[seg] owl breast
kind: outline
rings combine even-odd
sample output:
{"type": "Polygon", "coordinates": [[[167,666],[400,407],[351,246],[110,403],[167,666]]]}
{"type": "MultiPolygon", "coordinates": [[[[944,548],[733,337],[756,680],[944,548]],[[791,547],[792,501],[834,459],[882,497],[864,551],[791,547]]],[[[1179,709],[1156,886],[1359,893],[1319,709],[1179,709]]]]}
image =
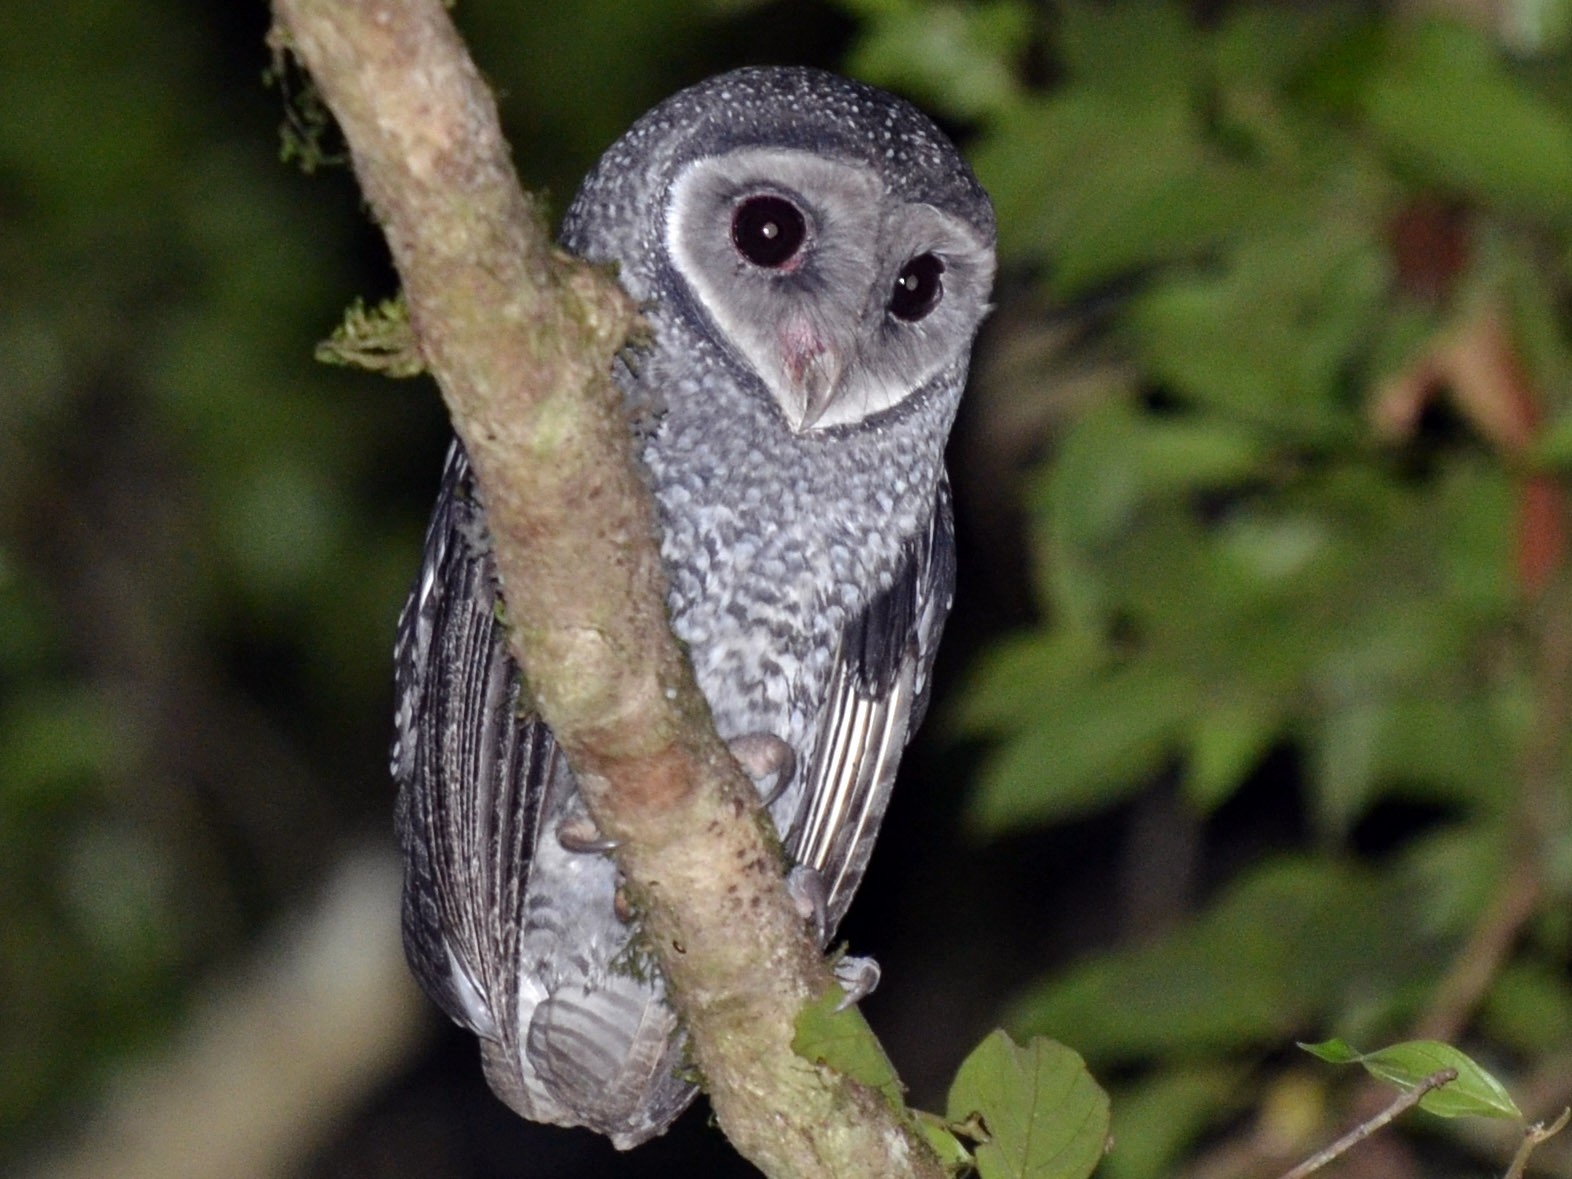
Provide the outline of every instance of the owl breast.
{"type": "Polygon", "coordinates": [[[806,758],[845,624],[888,584],[905,548],[931,519],[942,457],[939,449],[960,389],[939,388],[877,426],[799,435],[783,428],[777,412],[763,395],[752,395],[725,366],[698,364],[702,375],[672,382],[661,395],[667,410],[644,450],[659,508],[673,628],[686,647],[723,739],[758,732],[773,732],[806,758]]]}

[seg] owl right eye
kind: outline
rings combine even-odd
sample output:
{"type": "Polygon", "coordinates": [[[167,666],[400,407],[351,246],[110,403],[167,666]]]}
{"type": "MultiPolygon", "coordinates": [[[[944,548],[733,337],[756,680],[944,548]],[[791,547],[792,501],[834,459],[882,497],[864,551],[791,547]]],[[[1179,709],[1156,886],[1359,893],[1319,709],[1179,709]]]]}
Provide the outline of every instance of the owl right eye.
{"type": "Polygon", "coordinates": [[[737,205],[733,214],[731,232],[733,244],[742,256],[755,265],[773,270],[785,266],[799,253],[807,232],[806,221],[801,211],[786,198],[770,195],[757,195],[744,200],[737,205]]]}

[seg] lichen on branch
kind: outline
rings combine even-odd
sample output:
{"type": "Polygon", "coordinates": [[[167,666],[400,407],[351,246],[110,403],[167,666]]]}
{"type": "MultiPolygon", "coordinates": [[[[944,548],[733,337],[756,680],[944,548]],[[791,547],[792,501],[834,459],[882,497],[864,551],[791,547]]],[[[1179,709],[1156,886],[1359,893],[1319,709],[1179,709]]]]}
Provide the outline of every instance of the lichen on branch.
{"type": "Polygon", "coordinates": [[[357,298],[346,311],[343,320],[328,339],[318,344],[314,356],[321,363],[359,368],[393,378],[405,378],[419,375],[426,370],[409,320],[407,307],[401,296],[384,300],[369,308],[357,298]]]}

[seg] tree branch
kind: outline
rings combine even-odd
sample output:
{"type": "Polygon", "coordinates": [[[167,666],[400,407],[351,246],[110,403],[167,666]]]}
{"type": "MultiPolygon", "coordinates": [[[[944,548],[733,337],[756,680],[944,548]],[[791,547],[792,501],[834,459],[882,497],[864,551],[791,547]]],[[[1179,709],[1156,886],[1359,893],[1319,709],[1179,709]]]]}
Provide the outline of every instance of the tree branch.
{"type": "Polygon", "coordinates": [[[652,505],[641,481],[620,396],[609,378],[611,361],[637,320],[631,301],[609,278],[553,249],[539,209],[518,187],[491,98],[439,0],[275,0],[276,38],[304,62],[344,132],[361,186],[389,242],[425,363],[437,380],[485,493],[490,533],[509,608],[511,646],[539,709],[569,758],[591,812],[603,831],[622,841],[618,861],[643,909],[643,927],[687,1026],[717,1117],[738,1150],[772,1176],[942,1176],[938,1162],[880,1096],[792,1053],[794,1017],[805,1002],[835,984],[782,887],[779,860],[759,822],[753,789],[719,743],[685,658],[669,632],[652,505]]]}
{"type": "Polygon", "coordinates": [[[310,1158],[404,1060],[414,1055],[427,1026],[419,1017],[421,998],[405,967],[397,930],[399,865],[391,848],[356,848],[338,862],[320,894],[303,909],[288,913],[248,952],[246,965],[226,970],[202,986],[170,1041],[114,1067],[92,1109],[70,1122],[67,1136],[19,1172],[24,1179],[265,1179],[304,1173],[310,1158]]]}

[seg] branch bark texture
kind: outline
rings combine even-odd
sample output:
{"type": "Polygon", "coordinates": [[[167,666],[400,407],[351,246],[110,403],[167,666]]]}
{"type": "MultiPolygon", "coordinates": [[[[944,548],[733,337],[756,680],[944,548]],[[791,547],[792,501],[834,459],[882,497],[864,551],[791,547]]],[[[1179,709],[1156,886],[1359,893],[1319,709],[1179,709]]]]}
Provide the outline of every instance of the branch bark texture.
{"type": "Polygon", "coordinates": [[[718,1119],[738,1150],[771,1176],[940,1176],[940,1165],[879,1096],[792,1053],[796,1012],[834,983],[783,889],[778,860],[759,822],[754,791],[718,740],[685,658],[669,631],[653,507],[639,475],[620,395],[609,378],[611,360],[637,322],[632,303],[613,280],[554,249],[539,208],[519,189],[492,99],[439,0],[273,0],[278,37],[307,67],[344,132],[360,185],[388,239],[425,363],[435,375],[485,494],[490,531],[509,609],[512,649],[544,719],[552,726],[601,830],[622,841],[618,861],[644,908],[644,927],[683,1016],[718,1119]]]}

